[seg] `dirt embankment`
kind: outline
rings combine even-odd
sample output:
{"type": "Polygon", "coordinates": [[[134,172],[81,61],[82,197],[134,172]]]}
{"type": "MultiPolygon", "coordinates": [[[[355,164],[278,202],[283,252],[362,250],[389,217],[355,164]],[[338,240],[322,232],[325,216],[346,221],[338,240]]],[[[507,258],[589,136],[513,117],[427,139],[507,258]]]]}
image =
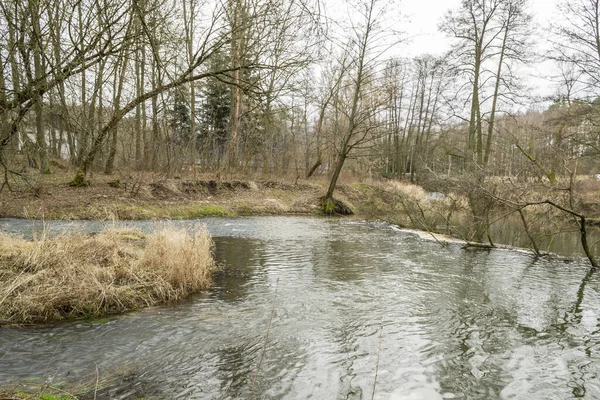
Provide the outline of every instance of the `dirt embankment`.
{"type": "MultiPolygon", "coordinates": [[[[209,216],[319,214],[320,198],[326,191],[326,182],[296,182],[237,180],[224,180],[207,177],[203,179],[138,179],[132,178],[115,180],[108,177],[94,180],[90,187],[69,187],[70,175],[63,176],[53,176],[49,179],[40,179],[34,184],[22,185],[11,192],[5,188],[0,194],[0,217],[51,219],[90,219],[105,220],[118,219],[122,220],[143,219],[188,219],[209,216]]],[[[415,186],[384,183],[353,183],[339,186],[334,196],[347,204],[353,212],[364,218],[383,218],[387,214],[397,214],[402,206],[395,197],[423,191],[415,186]]]]}
{"type": "MultiPolygon", "coordinates": [[[[108,220],[159,219],[191,219],[209,216],[280,215],[291,214],[321,214],[321,197],[325,194],[328,181],[300,181],[283,177],[278,180],[238,179],[207,175],[166,179],[162,176],[142,174],[116,177],[97,175],[90,187],[69,187],[71,174],[57,173],[50,175],[38,175],[10,191],[6,188],[0,192],[0,217],[47,219],[85,219],[108,220]]],[[[429,195],[422,187],[399,181],[370,181],[339,184],[334,196],[345,204],[360,219],[380,219],[408,228],[447,234],[467,240],[475,240],[479,225],[473,217],[468,197],[451,192],[444,195],[436,192],[444,187],[431,186],[429,195]]],[[[569,216],[555,209],[539,206],[527,208],[526,214],[532,233],[542,235],[556,224],[563,230],[573,228],[569,216]]],[[[600,189],[586,181],[578,185],[587,185],[577,188],[583,195],[581,201],[590,225],[600,224],[600,208],[596,195],[600,189]]],[[[505,210],[500,206],[490,221],[494,221],[516,210],[505,210]]],[[[539,191],[530,194],[533,200],[552,194],[539,191]]],[[[512,192],[500,195],[510,198],[512,192]]]]}
{"type": "Polygon", "coordinates": [[[318,185],[244,181],[164,179],[146,181],[130,180],[99,181],[88,187],[82,188],[70,187],[67,183],[49,184],[39,184],[10,192],[6,189],[0,193],[0,217],[60,219],[131,219],[194,218],[208,216],[242,215],[261,214],[311,213],[315,211],[321,189],[318,185]]]}

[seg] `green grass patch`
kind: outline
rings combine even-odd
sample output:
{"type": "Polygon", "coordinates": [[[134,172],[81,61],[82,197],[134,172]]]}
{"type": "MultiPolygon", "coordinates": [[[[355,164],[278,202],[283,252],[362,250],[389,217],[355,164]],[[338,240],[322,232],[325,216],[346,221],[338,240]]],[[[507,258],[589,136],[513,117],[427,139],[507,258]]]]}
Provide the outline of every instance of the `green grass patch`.
{"type": "Polygon", "coordinates": [[[55,388],[52,386],[44,389],[40,389],[33,391],[29,391],[21,389],[0,388],[0,399],[23,400],[76,400],[76,397],[67,393],[60,393],[60,389],[55,388]]]}

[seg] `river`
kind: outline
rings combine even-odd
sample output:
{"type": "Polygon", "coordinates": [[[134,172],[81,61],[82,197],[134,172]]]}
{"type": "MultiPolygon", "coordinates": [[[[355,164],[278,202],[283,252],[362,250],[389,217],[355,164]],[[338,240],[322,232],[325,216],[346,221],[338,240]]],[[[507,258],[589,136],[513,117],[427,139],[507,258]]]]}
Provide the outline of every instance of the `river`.
{"type": "MultiPolygon", "coordinates": [[[[600,398],[600,278],[583,262],[537,259],[518,251],[461,249],[459,245],[442,245],[386,224],[306,217],[252,217],[248,218],[215,218],[175,222],[192,229],[205,225],[214,238],[216,261],[223,267],[210,290],[179,304],[152,308],[103,321],[63,323],[40,328],[0,328],[0,385],[21,380],[76,384],[100,382],[98,398],[132,398],[136,396],[195,399],[531,399],[600,398]]],[[[81,226],[90,231],[101,229],[100,222],[49,222],[51,232],[81,226]]],[[[0,220],[0,229],[30,235],[32,223],[18,220],[0,220]]],[[[161,222],[128,222],[150,232],[161,222]]]]}

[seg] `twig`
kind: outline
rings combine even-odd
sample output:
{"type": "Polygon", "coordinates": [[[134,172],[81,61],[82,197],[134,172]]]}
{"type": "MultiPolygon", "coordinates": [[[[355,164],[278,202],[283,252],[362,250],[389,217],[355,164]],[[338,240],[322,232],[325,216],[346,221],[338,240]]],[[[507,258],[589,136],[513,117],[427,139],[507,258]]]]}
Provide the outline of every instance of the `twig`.
{"type": "MultiPolygon", "coordinates": [[[[412,224],[417,230],[420,225],[424,231],[431,235],[434,240],[442,247],[446,247],[446,244],[440,241],[435,235],[427,226],[425,222],[422,222],[417,224],[410,211],[401,197],[399,197],[400,202],[405,212],[410,220],[412,224]]],[[[425,219],[424,213],[419,204],[416,203],[420,211],[425,219]]]]}
{"type": "Polygon", "coordinates": [[[259,361],[256,372],[252,381],[251,388],[251,394],[250,399],[252,400],[254,397],[254,391],[256,380],[257,380],[266,351],[268,343],[272,321],[274,316],[277,296],[279,279],[279,275],[276,282],[274,297],[273,298],[273,303],[272,308],[269,319],[267,329],[265,336],[264,344],[259,361]]]}
{"type": "Polygon", "coordinates": [[[63,339],[62,338],[53,351],[49,360],[44,371],[44,375],[46,375],[50,366],[50,364],[59,347],[62,345],[62,341],[65,339],[63,339]]]}
{"type": "Polygon", "coordinates": [[[97,363],[95,363],[96,379],[94,393],[94,400],[98,399],[97,398],[97,393],[99,382],[99,373],[97,363]]]}
{"type": "Polygon", "coordinates": [[[378,341],[378,347],[376,364],[374,380],[372,393],[371,400],[373,400],[375,395],[376,389],[380,359],[381,351],[381,347],[383,332],[383,308],[381,305],[380,310],[380,329],[378,341]]]}
{"type": "Polygon", "coordinates": [[[539,249],[535,240],[531,234],[529,230],[528,224],[526,220],[525,216],[521,208],[518,211],[520,215],[523,225],[525,232],[527,235],[531,243],[535,253],[538,257],[542,255],[539,249]]]}
{"type": "Polygon", "coordinates": [[[562,206],[550,200],[544,200],[544,201],[533,203],[528,203],[523,206],[523,208],[530,206],[543,204],[547,204],[560,210],[577,218],[580,230],[580,237],[582,245],[584,252],[591,264],[593,269],[599,268],[598,264],[589,248],[586,226],[586,217],[582,214],[575,211],[562,206]]]}

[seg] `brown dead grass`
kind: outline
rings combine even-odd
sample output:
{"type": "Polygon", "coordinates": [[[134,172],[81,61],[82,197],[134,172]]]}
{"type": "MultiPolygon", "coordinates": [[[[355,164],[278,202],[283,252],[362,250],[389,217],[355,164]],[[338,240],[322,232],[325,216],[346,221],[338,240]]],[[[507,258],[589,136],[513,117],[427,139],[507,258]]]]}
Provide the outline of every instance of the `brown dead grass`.
{"type": "Polygon", "coordinates": [[[177,300],[207,287],[211,282],[211,273],[214,269],[212,254],[212,240],[206,231],[199,231],[193,234],[166,225],[148,236],[137,230],[109,229],[94,236],[78,232],[50,238],[44,235],[32,241],[0,234],[0,319],[5,323],[34,323],[84,317],[98,317],[177,300]]]}
{"type": "Polygon", "coordinates": [[[380,183],[382,189],[392,192],[398,192],[409,198],[419,201],[425,199],[426,192],[423,188],[417,185],[406,182],[389,180],[384,182],[380,183]]]}

